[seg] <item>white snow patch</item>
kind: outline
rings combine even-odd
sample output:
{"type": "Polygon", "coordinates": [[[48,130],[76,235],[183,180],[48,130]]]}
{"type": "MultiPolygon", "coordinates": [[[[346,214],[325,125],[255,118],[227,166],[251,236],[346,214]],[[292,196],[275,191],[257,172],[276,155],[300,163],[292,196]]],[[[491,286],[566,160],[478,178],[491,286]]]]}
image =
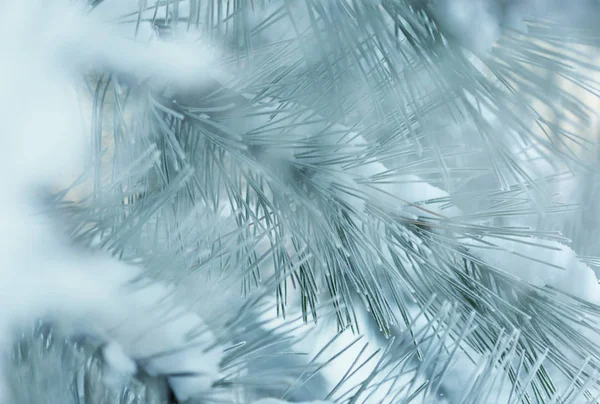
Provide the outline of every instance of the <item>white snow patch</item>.
{"type": "Polygon", "coordinates": [[[566,23],[576,24],[589,17],[589,12],[595,5],[593,0],[434,0],[433,8],[438,18],[446,26],[447,30],[466,46],[479,53],[484,53],[490,50],[494,42],[499,38],[502,31],[506,27],[526,32],[526,20],[540,17],[557,19],[566,23]]]}
{"type": "Polygon", "coordinates": [[[489,51],[492,45],[499,37],[501,32],[498,19],[494,9],[495,2],[486,0],[438,0],[436,3],[436,12],[438,16],[445,24],[450,32],[459,39],[466,45],[479,52],[485,52],[489,51]]]}
{"type": "MultiPolygon", "coordinates": [[[[351,388],[369,379],[381,356],[381,350],[385,349],[385,344],[381,344],[377,330],[368,330],[362,334],[363,338],[348,348],[359,336],[348,329],[339,334],[336,319],[332,315],[321,318],[319,326],[305,330],[307,337],[299,338],[299,342],[294,346],[298,351],[308,353],[310,358],[315,358],[320,352],[323,347],[329,344],[328,348],[316,359],[315,363],[324,363],[345,349],[346,350],[320,370],[328,384],[328,390],[335,388],[347,371],[352,367],[354,374],[345,380],[344,387],[340,389],[332,399],[344,394],[351,388]],[[364,362],[372,355],[376,356],[365,364],[364,362]],[[363,348],[364,350],[358,361],[354,363],[363,348]],[[335,341],[331,342],[335,336],[335,341]]],[[[369,391],[370,396],[368,402],[379,403],[389,403],[390,398],[387,394],[388,389],[404,385],[413,379],[411,374],[395,381],[391,378],[385,381],[386,371],[376,374],[370,382],[370,386],[379,386],[375,389],[369,391]]],[[[272,313],[262,315],[261,320],[269,320],[272,327],[286,327],[291,330],[295,324],[286,323],[282,318],[274,318],[272,313]]],[[[366,316],[371,315],[363,310],[358,310],[356,314],[358,318],[358,323],[364,326],[368,323],[366,316]]],[[[257,401],[252,404],[282,404],[286,401],[269,399],[257,401]]],[[[422,403],[422,397],[418,396],[411,401],[416,404],[422,403]]],[[[331,401],[315,401],[311,402],[329,404],[331,401]]],[[[425,382],[424,377],[418,377],[419,382],[425,382]]],[[[299,309],[298,301],[295,308],[299,309]]],[[[403,397],[409,393],[403,392],[403,397]]],[[[396,393],[396,389],[391,389],[396,393]]]]}
{"type": "Polygon", "coordinates": [[[103,381],[108,386],[115,389],[119,389],[127,383],[135,373],[137,369],[137,365],[135,363],[124,351],[121,345],[114,341],[107,344],[102,350],[102,356],[104,361],[103,374],[103,381]]]}
{"type": "Polygon", "coordinates": [[[600,303],[600,287],[593,270],[579,260],[574,251],[566,245],[557,242],[532,238],[516,238],[510,240],[488,237],[483,237],[483,241],[498,246],[494,249],[484,248],[478,248],[474,245],[483,246],[478,243],[473,245],[473,249],[480,258],[487,263],[519,278],[537,287],[550,286],[564,292],[597,304],[600,303]]]}
{"type": "Polygon", "coordinates": [[[163,374],[188,373],[182,377],[175,376],[169,377],[169,383],[178,399],[184,401],[211,389],[212,382],[219,377],[219,366],[223,351],[220,347],[205,352],[206,348],[214,343],[215,339],[213,334],[209,331],[204,330],[199,337],[188,340],[185,336],[202,329],[204,324],[200,317],[192,313],[186,313],[169,324],[165,328],[170,338],[165,341],[151,341],[148,349],[152,348],[155,353],[157,348],[166,351],[172,350],[170,354],[153,359],[146,366],[146,370],[152,375],[163,374]]]}
{"type": "MultiPolygon", "coordinates": [[[[196,347],[214,345],[215,337],[209,329],[196,338],[188,337],[189,330],[207,328],[201,318],[178,307],[170,297],[170,288],[157,284],[133,290],[128,284],[143,274],[142,269],[126,265],[101,254],[92,254],[72,248],[37,211],[36,191],[40,188],[54,188],[70,182],[82,170],[88,130],[80,120],[78,81],[83,68],[104,66],[145,78],[182,83],[192,79],[201,80],[212,62],[209,52],[203,54],[195,44],[193,53],[183,44],[153,42],[145,46],[121,36],[118,31],[85,13],[71,1],[25,0],[3,4],[5,23],[0,26],[0,34],[11,39],[0,44],[1,53],[0,72],[7,80],[0,80],[0,105],[3,115],[0,121],[0,182],[3,192],[0,202],[0,225],[4,232],[0,242],[0,348],[9,349],[15,327],[28,327],[41,317],[48,317],[64,325],[74,334],[94,334],[112,342],[105,350],[108,382],[118,380],[113,376],[131,374],[133,358],[144,358],[171,349],[183,349],[184,353],[155,357],[144,365],[155,371],[174,371],[177,364],[203,375],[189,378],[183,383],[174,377],[170,380],[177,395],[185,397],[205,388],[217,377],[222,350],[219,346],[208,352],[196,347]]],[[[7,389],[0,384],[0,402],[11,402],[7,389]]]]}

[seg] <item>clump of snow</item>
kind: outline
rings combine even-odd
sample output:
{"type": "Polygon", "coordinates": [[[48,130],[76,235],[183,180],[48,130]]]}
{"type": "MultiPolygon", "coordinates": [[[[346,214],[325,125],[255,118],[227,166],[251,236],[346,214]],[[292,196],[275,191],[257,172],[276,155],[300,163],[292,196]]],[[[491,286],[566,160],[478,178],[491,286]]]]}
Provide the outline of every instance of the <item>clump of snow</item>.
{"type": "MultiPolygon", "coordinates": [[[[354,333],[349,329],[340,332],[336,319],[330,315],[322,318],[318,327],[308,329],[306,338],[299,338],[295,346],[299,352],[306,352],[317,364],[328,362],[320,371],[327,381],[327,390],[333,390],[342,379],[346,375],[343,385],[331,399],[333,401],[314,401],[305,404],[327,404],[343,400],[337,400],[338,396],[344,395],[352,388],[366,381],[369,385],[368,402],[379,403],[388,403],[390,398],[389,391],[395,391],[395,387],[405,386],[413,380],[413,375],[409,373],[398,380],[386,372],[377,372],[378,361],[382,358],[381,353],[386,347],[386,341],[382,341],[380,331],[367,326],[363,334],[359,335],[354,333]],[[328,349],[322,350],[326,345],[328,349]],[[366,359],[373,356],[370,361],[366,359]],[[350,368],[350,373],[346,374],[350,368]]],[[[273,318],[271,313],[266,313],[261,316],[262,321],[269,321],[274,327],[292,329],[295,326],[280,318],[273,318]]],[[[356,314],[358,322],[362,327],[369,324],[367,317],[371,314],[363,310],[357,310],[356,314]]],[[[286,404],[286,401],[269,398],[253,402],[253,404],[286,404]]],[[[421,318],[415,325],[415,330],[421,328],[427,324],[427,319],[421,318]]],[[[413,392],[404,391],[396,397],[397,401],[413,392]]],[[[418,376],[416,386],[425,382],[425,376],[418,376]]],[[[412,402],[416,403],[421,402],[421,398],[417,396],[412,402]]]]}
{"type": "MultiPolygon", "coordinates": [[[[178,399],[183,401],[210,390],[212,384],[219,376],[219,367],[223,352],[222,347],[206,350],[216,341],[213,333],[207,330],[201,318],[193,313],[186,313],[171,322],[164,329],[169,336],[167,340],[151,340],[145,353],[154,353],[150,349],[155,351],[159,348],[168,354],[156,356],[146,364],[146,369],[151,375],[182,374],[187,374],[181,377],[175,376],[169,377],[169,383],[178,399]],[[185,337],[195,332],[201,335],[193,339],[185,337]]],[[[143,355],[144,351],[136,347],[137,355],[143,355]]]]}
{"type": "Polygon", "coordinates": [[[127,383],[135,373],[137,369],[137,365],[124,351],[122,347],[119,343],[113,341],[104,346],[102,350],[102,357],[104,362],[103,371],[103,381],[108,386],[115,389],[119,389],[127,383]]]}
{"type": "Polygon", "coordinates": [[[10,346],[13,327],[30,325],[39,317],[47,316],[70,327],[72,334],[89,334],[120,343],[125,355],[131,358],[153,358],[144,364],[150,373],[173,372],[177,366],[185,367],[184,371],[196,371],[203,376],[187,378],[183,384],[176,377],[169,380],[177,395],[183,397],[204,389],[217,377],[222,349],[218,344],[214,350],[203,352],[210,345],[214,345],[215,338],[199,316],[178,308],[169,299],[170,289],[160,283],[132,290],[128,284],[143,273],[137,268],[128,266],[103,256],[92,256],[73,249],[61,242],[51,229],[40,223],[31,215],[12,210],[10,215],[0,215],[0,222],[11,235],[0,244],[0,305],[3,309],[0,325],[1,346],[10,346]],[[182,351],[176,355],[152,356],[175,349],[182,351]],[[202,331],[201,336],[193,339],[188,336],[191,331],[202,331]]]}
{"type": "Polygon", "coordinates": [[[597,7],[593,0],[473,0],[434,0],[433,7],[435,14],[449,32],[457,38],[466,46],[477,52],[482,53],[489,51],[494,43],[499,37],[504,28],[526,31],[525,21],[532,18],[547,17],[558,19],[565,22],[576,23],[588,18],[593,7],[597,7]]]}
{"type": "MultiPolygon", "coordinates": [[[[533,238],[515,238],[511,240],[488,237],[483,237],[482,242],[492,244],[495,248],[479,248],[474,246],[473,250],[483,261],[492,266],[502,270],[538,287],[550,286],[564,292],[597,304],[600,303],[600,287],[593,270],[585,264],[581,262],[573,250],[566,245],[553,241],[542,240],[533,238]]],[[[484,245],[476,243],[480,247],[484,245]]]]}
{"type": "MultiPolygon", "coordinates": [[[[128,375],[134,370],[133,359],[152,358],[142,363],[154,372],[174,372],[179,365],[202,376],[187,378],[185,383],[174,377],[170,381],[177,396],[186,397],[209,386],[217,376],[222,350],[209,329],[192,339],[188,332],[207,328],[201,318],[178,307],[169,297],[170,289],[160,283],[135,289],[129,283],[143,275],[143,271],[100,254],[90,254],[70,246],[38,212],[37,192],[39,188],[52,188],[64,184],[80,173],[84,162],[87,129],[80,119],[78,78],[86,67],[106,67],[144,78],[182,83],[192,79],[201,79],[211,63],[210,54],[198,53],[198,47],[191,53],[180,43],[164,44],[156,41],[144,47],[121,36],[118,31],[87,14],[75,3],[67,0],[59,1],[24,0],[2,4],[6,23],[0,26],[0,33],[11,40],[2,41],[0,71],[5,79],[0,81],[0,105],[3,115],[0,121],[0,181],[3,191],[0,201],[0,224],[4,232],[0,244],[0,348],[10,347],[15,327],[27,327],[40,317],[48,317],[67,326],[73,334],[93,334],[111,342],[104,351],[107,362],[107,381],[116,381],[115,375],[128,375]],[[177,355],[152,356],[175,348],[184,352],[177,355]],[[208,345],[216,345],[215,349],[203,352],[208,345]]],[[[11,402],[6,389],[0,385],[0,402],[11,402]]]]}
{"type": "Polygon", "coordinates": [[[485,52],[489,50],[494,42],[499,38],[501,32],[494,1],[484,0],[440,0],[435,3],[436,6],[435,11],[451,33],[458,38],[466,45],[479,52],[485,52]]]}

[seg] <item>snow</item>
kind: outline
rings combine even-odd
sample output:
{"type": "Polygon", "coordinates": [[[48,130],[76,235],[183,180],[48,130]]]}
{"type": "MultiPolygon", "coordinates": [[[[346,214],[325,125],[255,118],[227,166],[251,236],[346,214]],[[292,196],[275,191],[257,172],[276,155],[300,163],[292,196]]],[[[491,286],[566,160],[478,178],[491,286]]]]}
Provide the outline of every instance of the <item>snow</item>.
{"type": "MultiPolygon", "coordinates": [[[[309,358],[316,358],[315,364],[324,363],[338,355],[325,366],[320,371],[327,382],[327,390],[333,390],[348,370],[352,367],[354,374],[346,379],[343,385],[331,399],[333,401],[313,401],[312,403],[328,403],[342,401],[337,399],[350,389],[369,379],[372,373],[381,357],[381,351],[385,349],[388,341],[383,341],[379,330],[370,329],[367,317],[371,314],[363,310],[356,310],[358,322],[362,328],[360,335],[353,333],[349,328],[340,333],[335,316],[331,315],[321,316],[319,326],[303,329],[307,333],[293,347],[299,352],[307,353],[309,358]],[[366,361],[371,355],[375,356],[370,361],[366,361]],[[327,345],[326,351],[321,350],[327,345]],[[356,343],[358,337],[362,338],[356,343]]],[[[393,375],[383,371],[368,382],[370,389],[368,402],[379,403],[389,403],[388,390],[394,391],[393,395],[397,393],[397,389],[410,383],[413,379],[411,372],[401,378],[394,380],[393,375]]],[[[287,323],[284,319],[278,318],[271,313],[265,313],[261,316],[260,321],[268,321],[274,328],[293,329],[296,325],[287,323]]],[[[264,399],[252,404],[283,404],[287,401],[271,399],[264,399]]],[[[294,318],[293,310],[299,310],[300,302],[291,302],[288,310],[289,318],[294,318]]],[[[415,325],[415,331],[422,327],[428,322],[422,317],[415,325]]],[[[416,379],[415,387],[425,382],[425,375],[419,375],[416,379]]],[[[422,402],[422,397],[417,395],[411,402],[417,404],[422,402]]],[[[409,392],[404,391],[397,399],[408,396],[409,392]]]]}
{"type": "Polygon", "coordinates": [[[441,0],[436,2],[435,7],[436,13],[440,19],[444,22],[450,32],[461,40],[466,45],[479,52],[486,52],[490,50],[492,44],[499,38],[501,30],[498,22],[498,18],[495,14],[494,5],[494,1],[482,0],[441,0]]]}
{"type": "MultiPolygon", "coordinates": [[[[170,291],[166,286],[158,284],[133,290],[127,284],[142,273],[138,268],[128,266],[101,255],[91,256],[61,243],[52,231],[36,222],[32,216],[16,216],[14,210],[11,215],[2,215],[0,219],[3,228],[12,234],[0,244],[0,304],[3,309],[0,327],[1,346],[10,346],[9,340],[15,327],[31,325],[38,317],[46,316],[70,328],[72,334],[96,335],[106,340],[119,342],[126,357],[143,358],[176,348],[183,349],[178,354],[156,357],[144,365],[150,373],[181,371],[201,372],[202,376],[186,378],[184,382],[175,378],[169,380],[177,395],[184,397],[207,388],[218,375],[220,358],[222,353],[220,346],[206,353],[203,349],[215,342],[215,336],[208,329],[195,339],[188,338],[189,331],[206,329],[201,317],[176,307],[169,299],[170,291]]],[[[119,359],[118,350],[110,345],[108,366],[115,368],[117,373],[126,368],[124,358],[119,359]]]]}
{"type": "Polygon", "coordinates": [[[103,372],[103,380],[106,385],[116,390],[125,385],[135,373],[137,369],[137,365],[125,352],[122,346],[117,342],[113,341],[106,344],[102,350],[102,356],[104,361],[103,372]]]}
{"type": "Polygon", "coordinates": [[[509,240],[490,237],[484,237],[481,241],[495,245],[496,249],[482,248],[483,244],[477,243],[472,248],[480,258],[488,264],[515,276],[530,284],[538,287],[551,286],[565,293],[578,297],[596,304],[600,304],[600,287],[593,270],[585,264],[580,261],[573,250],[567,246],[558,242],[531,238],[516,238],[509,240]]]}
{"type": "MultiPolygon", "coordinates": [[[[200,317],[191,313],[186,314],[169,323],[164,329],[170,337],[165,340],[152,338],[146,352],[156,352],[157,348],[164,350],[177,350],[174,353],[151,360],[146,366],[146,370],[152,375],[183,373],[188,373],[193,376],[169,377],[169,383],[178,399],[184,401],[194,396],[198,396],[203,392],[209,391],[213,382],[219,377],[219,366],[223,351],[221,347],[205,352],[208,347],[215,342],[215,338],[210,331],[204,331],[201,336],[189,341],[185,336],[198,329],[202,330],[204,325],[200,317]]],[[[145,350],[138,351],[138,355],[143,354],[145,350]]]]}
{"type": "MultiPolygon", "coordinates": [[[[215,337],[199,316],[180,307],[170,297],[171,290],[164,284],[133,288],[131,282],[143,275],[142,269],[119,262],[103,254],[76,249],[60,236],[50,222],[38,213],[37,191],[41,188],[54,188],[67,184],[80,173],[84,163],[87,127],[75,117],[80,117],[77,79],[83,67],[102,65],[156,80],[183,82],[202,73],[211,63],[210,56],[196,53],[191,58],[184,45],[177,43],[167,45],[156,42],[140,47],[90,15],[85,15],[68,0],[51,2],[29,0],[5,3],[3,10],[8,21],[0,27],[0,34],[12,40],[1,43],[2,58],[0,72],[11,80],[0,80],[0,105],[4,114],[0,124],[0,183],[4,190],[0,204],[0,225],[3,230],[0,247],[0,348],[9,349],[16,329],[29,326],[42,316],[62,324],[74,335],[85,334],[97,336],[109,342],[103,352],[106,362],[106,382],[115,383],[133,373],[136,359],[152,358],[141,362],[150,372],[194,371],[201,375],[181,380],[173,376],[169,381],[178,397],[187,397],[209,387],[218,374],[222,349],[215,341],[215,337]],[[182,349],[178,354],[151,357],[171,349],[182,349]],[[188,337],[190,330],[205,330],[198,338],[188,337]],[[214,349],[204,352],[207,345],[216,345],[214,349]]],[[[6,386],[0,385],[0,402],[11,402],[6,386]]]]}
{"type": "Polygon", "coordinates": [[[529,19],[550,17],[577,24],[589,17],[591,8],[595,6],[594,0],[526,0],[522,1],[480,0],[433,0],[433,9],[439,20],[445,25],[446,29],[466,46],[478,53],[482,54],[488,52],[496,40],[500,37],[502,30],[506,27],[526,32],[525,22],[529,19]]]}

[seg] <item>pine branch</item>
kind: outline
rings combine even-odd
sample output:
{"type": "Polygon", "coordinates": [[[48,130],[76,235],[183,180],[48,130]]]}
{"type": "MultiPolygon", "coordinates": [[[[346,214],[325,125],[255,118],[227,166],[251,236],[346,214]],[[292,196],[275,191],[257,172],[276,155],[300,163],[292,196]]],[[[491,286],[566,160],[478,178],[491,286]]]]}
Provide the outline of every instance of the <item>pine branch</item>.
{"type": "MultiPolygon", "coordinates": [[[[549,202],[543,185],[556,177],[538,178],[512,144],[518,140],[551,166],[574,170],[584,165],[575,152],[580,139],[561,129],[551,133],[532,129],[529,123],[546,124],[531,100],[557,110],[554,97],[568,99],[566,92],[539,79],[532,69],[558,73],[586,88],[592,85],[569,68],[579,62],[568,53],[569,42],[543,36],[552,24],[533,25],[533,35],[512,34],[503,38],[489,55],[467,50],[449,33],[431,8],[406,1],[356,2],[284,1],[271,4],[244,2],[155,2],[124,17],[131,25],[150,24],[164,36],[188,30],[211,35],[223,51],[214,66],[165,40],[145,50],[96,25],[84,26],[86,33],[102,32],[87,49],[86,37],[73,45],[82,51],[79,59],[111,72],[94,83],[92,131],[94,145],[89,196],[76,204],[65,201],[66,191],[57,196],[54,207],[63,213],[74,241],[106,249],[123,261],[144,263],[146,277],[175,285],[188,304],[197,306],[196,296],[215,299],[211,308],[201,308],[221,346],[231,346],[218,366],[223,375],[202,397],[209,401],[243,390],[247,400],[280,394],[284,399],[321,370],[280,360],[277,348],[269,361],[260,360],[262,347],[282,345],[292,332],[255,332],[262,324],[240,326],[253,307],[221,292],[241,286],[244,295],[274,291],[278,313],[293,312],[287,289],[297,288],[301,313],[297,321],[320,321],[324,308],[332,305],[340,330],[356,326],[360,300],[385,336],[396,336],[385,348],[365,360],[362,350],[340,382],[322,398],[345,402],[396,402],[436,396],[454,360],[464,354],[479,364],[459,402],[483,402],[508,392],[507,402],[574,400],[579,393],[590,400],[597,387],[598,346],[594,341],[598,311],[594,304],[565,294],[563,282],[522,282],[511,267],[530,265],[506,259],[509,253],[535,261],[540,273],[557,270],[555,259],[539,260],[539,244],[548,239],[565,241],[560,235],[542,230],[492,225],[498,219],[573,208],[549,202]],[[458,209],[462,200],[481,198],[480,209],[458,209]],[[365,379],[352,377],[352,369],[374,364],[365,379]],[[424,311],[425,325],[414,328],[414,308],[424,311]],[[101,40],[120,45],[102,55],[101,40]],[[226,315],[232,304],[244,307],[240,313],[226,315]],[[488,182],[486,190],[469,184],[477,180],[488,182]],[[282,25],[292,25],[280,39],[276,35],[282,25]],[[133,54],[119,59],[118,48],[133,54]],[[215,290],[200,287],[210,281],[215,290]],[[182,4],[189,4],[187,19],[182,4]]],[[[563,246],[546,242],[550,249],[572,255],[567,274],[587,276],[592,272],[563,246]]],[[[585,107],[571,98],[566,106],[574,116],[585,116],[585,107]]],[[[594,35],[581,35],[579,42],[593,41],[594,35]]]]}

